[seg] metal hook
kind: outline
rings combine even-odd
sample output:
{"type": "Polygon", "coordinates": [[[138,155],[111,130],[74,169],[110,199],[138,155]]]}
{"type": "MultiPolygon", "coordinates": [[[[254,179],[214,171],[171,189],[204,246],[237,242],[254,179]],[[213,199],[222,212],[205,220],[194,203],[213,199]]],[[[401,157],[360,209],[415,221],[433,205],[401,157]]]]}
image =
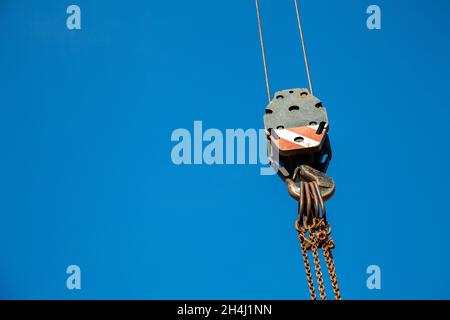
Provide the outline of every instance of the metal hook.
{"type": "Polygon", "coordinates": [[[333,179],[324,173],[306,165],[301,165],[295,169],[294,174],[292,179],[288,178],[285,181],[288,191],[292,198],[298,201],[300,198],[300,186],[297,185],[295,181],[316,182],[323,200],[326,201],[330,199],[334,195],[335,189],[335,183],[333,179]]]}

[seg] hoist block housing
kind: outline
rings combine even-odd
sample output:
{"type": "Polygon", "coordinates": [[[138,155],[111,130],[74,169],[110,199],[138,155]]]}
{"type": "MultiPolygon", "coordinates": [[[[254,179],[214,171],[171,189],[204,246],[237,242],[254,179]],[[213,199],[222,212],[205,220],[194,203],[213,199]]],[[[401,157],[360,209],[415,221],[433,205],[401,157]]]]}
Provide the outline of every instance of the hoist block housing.
{"type": "Polygon", "coordinates": [[[325,172],[331,157],[331,149],[329,141],[328,132],[329,127],[327,113],[320,100],[309,93],[307,89],[302,88],[298,89],[290,89],[277,92],[272,100],[265,110],[264,120],[264,124],[268,141],[269,157],[272,163],[276,165],[278,169],[284,169],[283,176],[288,177],[292,177],[293,171],[300,165],[306,164],[320,171],[325,172]]]}

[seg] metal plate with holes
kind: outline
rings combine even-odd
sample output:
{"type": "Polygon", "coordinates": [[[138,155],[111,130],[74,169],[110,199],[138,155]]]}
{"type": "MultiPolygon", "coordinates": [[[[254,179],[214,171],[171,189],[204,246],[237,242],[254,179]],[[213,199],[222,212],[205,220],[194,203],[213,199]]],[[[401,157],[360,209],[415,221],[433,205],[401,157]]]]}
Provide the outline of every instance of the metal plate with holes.
{"type": "Polygon", "coordinates": [[[280,154],[289,154],[297,152],[308,152],[308,149],[320,149],[324,138],[328,129],[328,120],[326,110],[319,99],[311,95],[307,89],[288,89],[276,93],[274,98],[265,110],[264,121],[265,128],[268,133],[270,138],[279,149],[280,154]],[[277,143],[281,137],[281,143],[277,143]],[[302,134],[303,130],[305,134],[302,134]]]}

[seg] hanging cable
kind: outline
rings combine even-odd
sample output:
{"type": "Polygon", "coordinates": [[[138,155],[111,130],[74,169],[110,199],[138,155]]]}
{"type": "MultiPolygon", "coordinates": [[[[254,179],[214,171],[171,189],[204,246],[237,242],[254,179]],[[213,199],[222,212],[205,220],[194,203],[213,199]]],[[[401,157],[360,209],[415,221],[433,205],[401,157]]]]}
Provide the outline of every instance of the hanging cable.
{"type": "Polygon", "coordinates": [[[310,70],[308,60],[305,43],[303,35],[303,31],[302,26],[300,14],[298,2],[298,0],[294,0],[295,4],[297,18],[300,36],[301,43],[302,45],[303,53],[305,64],[307,74],[310,90],[311,95],[314,95],[310,72],[310,70]]]}
{"type": "Polygon", "coordinates": [[[269,81],[268,71],[266,59],[265,49],[262,28],[260,13],[259,5],[258,0],[256,0],[256,8],[258,20],[258,24],[260,39],[262,52],[263,60],[265,75],[266,86],[268,98],[269,104],[271,100],[271,93],[269,81]]]}

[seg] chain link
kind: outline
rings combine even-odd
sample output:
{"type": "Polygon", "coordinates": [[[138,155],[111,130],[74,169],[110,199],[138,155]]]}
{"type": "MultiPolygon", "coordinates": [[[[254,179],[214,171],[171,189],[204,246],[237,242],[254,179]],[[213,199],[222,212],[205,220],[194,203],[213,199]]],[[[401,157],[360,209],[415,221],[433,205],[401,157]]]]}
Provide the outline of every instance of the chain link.
{"type": "Polygon", "coordinates": [[[328,243],[325,243],[323,250],[324,255],[327,265],[327,267],[332,285],[335,298],[335,300],[342,300],[338,283],[335,267],[333,256],[332,252],[328,243]]]}
{"type": "Polygon", "coordinates": [[[318,249],[318,243],[317,238],[316,240],[314,235],[314,241],[311,249],[312,249],[314,260],[316,275],[318,284],[318,288],[320,293],[321,300],[325,300],[327,295],[326,295],[324,283],[323,276],[321,269],[319,256],[318,249]]]}
{"type": "Polygon", "coordinates": [[[303,260],[305,268],[306,276],[308,284],[311,300],[316,300],[317,298],[315,291],[314,285],[313,278],[310,265],[307,251],[305,245],[305,234],[303,229],[302,228],[299,232],[299,237],[301,248],[303,260]]]}

